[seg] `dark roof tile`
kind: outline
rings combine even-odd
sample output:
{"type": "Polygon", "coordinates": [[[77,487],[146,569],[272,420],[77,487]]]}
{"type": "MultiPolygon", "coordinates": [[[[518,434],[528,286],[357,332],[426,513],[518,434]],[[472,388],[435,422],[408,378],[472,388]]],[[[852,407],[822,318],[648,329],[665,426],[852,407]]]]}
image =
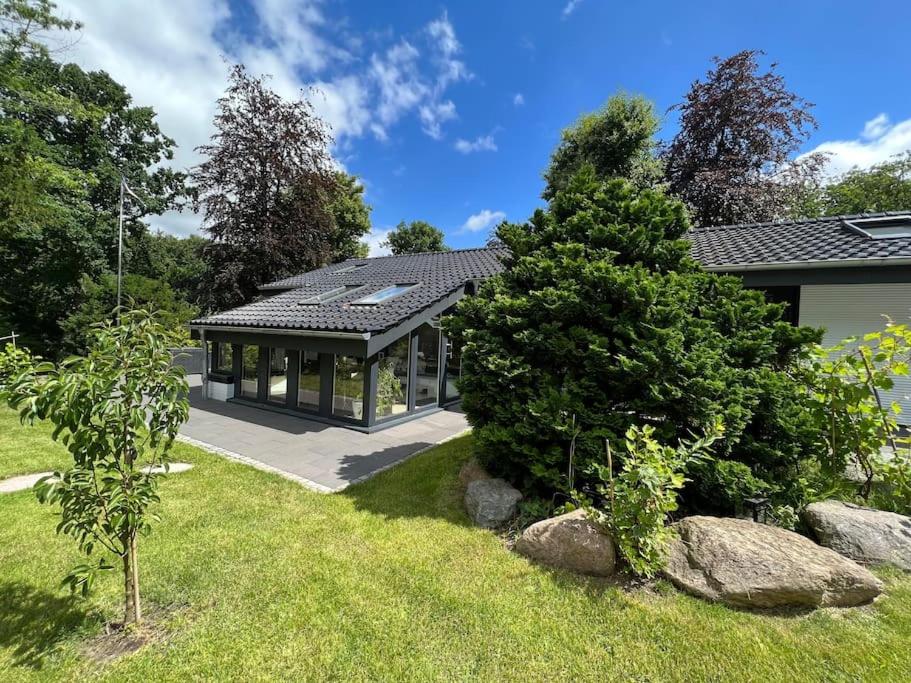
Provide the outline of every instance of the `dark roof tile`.
{"type": "Polygon", "coordinates": [[[874,259],[911,258],[911,237],[893,237],[886,239],[872,239],[851,229],[846,223],[854,220],[908,215],[909,211],[818,218],[801,220],[711,227],[694,229],[685,235],[692,243],[692,256],[708,269],[736,271],[738,267],[793,264],[799,267],[843,261],[874,259]]]}
{"type": "Polygon", "coordinates": [[[409,318],[463,287],[468,281],[485,279],[503,270],[501,259],[505,252],[502,248],[481,248],[350,260],[264,285],[260,289],[269,295],[264,299],[230,310],[192,321],[190,325],[271,328],[306,330],[358,332],[379,332],[390,328],[409,318]],[[351,305],[355,301],[392,284],[420,284],[401,295],[377,304],[367,305],[351,305]],[[298,303],[315,295],[328,292],[347,285],[363,286],[327,302],[308,306],[298,303]]]}

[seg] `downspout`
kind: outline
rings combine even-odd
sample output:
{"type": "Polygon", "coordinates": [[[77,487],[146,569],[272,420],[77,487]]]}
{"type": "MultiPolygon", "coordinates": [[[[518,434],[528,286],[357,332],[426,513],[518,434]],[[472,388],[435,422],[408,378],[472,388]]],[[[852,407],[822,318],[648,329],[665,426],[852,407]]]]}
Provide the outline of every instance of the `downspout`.
{"type": "Polygon", "coordinates": [[[202,371],[202,387],[201,394],[203,399],[208,399],[208,369],[210,360],[209,355],[209,348],[206,339],[206,333],[205,328],[200,328],[200,338],[204,353],[204,361],[202,371]]]}

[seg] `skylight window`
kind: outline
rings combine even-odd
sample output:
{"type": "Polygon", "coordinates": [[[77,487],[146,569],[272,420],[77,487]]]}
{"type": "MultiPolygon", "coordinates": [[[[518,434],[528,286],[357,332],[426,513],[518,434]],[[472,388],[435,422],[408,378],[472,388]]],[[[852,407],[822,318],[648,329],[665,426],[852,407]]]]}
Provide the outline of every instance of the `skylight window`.
{"type": "Polygon", "coordinates": [[[356,271],[366,266],[368,264],[362,263],[360,264],[356,264],[337,270],[332,273],[335,275],[344,274],[356,271]]]}
{"type": "Polygon", "coordinates": [[[362,285],[347,285],[334,288],[326,292],[309,297],[298,302],[298,305],[305,306],[315,306],[335,300],[353,291],[361,289],[365,286],[362,285]]]}
{"type": "Polygon", "coordinates": [[[410,284],[398,284],[387,287],[354,302],[355,305],[369,305],[381,303],[387,301],[404,293],[419,285],[412,283],[410,284]]]}
{"type": "Polygon", "coordinates": [[[911,239],[911,215],[899,215],[846,221],[846,225],[855,232],[859,233],[871,239],[886,239],[903,237],[911,239]]]}

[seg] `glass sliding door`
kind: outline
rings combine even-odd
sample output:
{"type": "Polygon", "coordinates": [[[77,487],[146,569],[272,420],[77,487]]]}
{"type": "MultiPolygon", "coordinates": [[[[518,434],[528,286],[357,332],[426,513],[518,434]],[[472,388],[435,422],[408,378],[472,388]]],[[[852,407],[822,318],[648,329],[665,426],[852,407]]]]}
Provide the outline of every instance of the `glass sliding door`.
{"type": "Polygon", "coordinates": [[[386,348],[384,352],[384,357],[379,360],[377,379],[376,418],[379,419],[407,412],[409,349],[409,336],[406,335],[386,348]]]}
{"type": "Polygon", "coordinates": [[[363,419],[364,363],[364,358],[353,356],[335,356],[333,387],[333,415],[352,418],[359,420],[363,419]]]}
{"type": "Polygon", "coordinates": [[[445,367],[444,402],[452,401],[459,398],[460,394],[457,386],[457,382],[461,376],[461,349],[457,347],[450,341],[447,345],[447,357],[445,367]]]}
{"type": "Polygon", "coordinates": [[[258,396],[258,370],[259,346],[243,345],[242,350],[241,397],[257,400],[258,396]]]}
{"type": "Polygon", "coordinates": [[[311,351],[300,351],[300,366],[297,403],[299,408],[315,412],[319,411],[320,391],[320,370],[319,353],[311,351]]]}
{"type": "Polygon", "coordinates": [[[440,361],[439,357],[440,331],[425,323],[418,328],[416,337],[417,349],[416,402],[418,408],[438,404],[438,397],[440,361]]]}
{"type": "Polygon", "coordinates": [[[287,396],[287,360],[286,353],[284,348],[269,348],[269,370],[268,401],[277,403],[284,404],[287,396]]]}

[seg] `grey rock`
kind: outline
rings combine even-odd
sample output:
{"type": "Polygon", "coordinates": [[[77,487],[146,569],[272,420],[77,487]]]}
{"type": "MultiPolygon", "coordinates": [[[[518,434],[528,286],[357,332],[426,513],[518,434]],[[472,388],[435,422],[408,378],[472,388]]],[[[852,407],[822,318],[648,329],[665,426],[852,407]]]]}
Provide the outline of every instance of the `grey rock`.
{"type": "Polygon", "coordinates": [[[515,550],[526,557],[546,565],[588,575],[599,576],[608,576],[614,573],[616,561],[614,545],[611,537],[589,518],[585,510],[578,510],[538,522],[528,527],[516,543],[515,550]]]}
{"type": "Polygon", "coordinates": [[[766,608],[793,606],[814,607],[853,606],[871,601],[882,591],[882,584],[867,569],[829,549],[821,547],[805,537],[783,529],[740,519],[694,516],[683,519],[675,525],[680,538],[672,542],[665,576],[679,588],[699,597],[739,607],[766,608]]]}
{"type": "Polygon", "coordinates": [[[464,500],[467,511],[474,522],[479,526],[493,528],[500,526],[514,516],[516,512],[516,505],[522,497],[521,493],[501,478],[493,479],[478,479],[470,483],[467,488],[464,500]]]}
{"type": "Polygon", "coordinates": [[[911,518],[891,512],[883,511],[834,500],[827,500],[808,505],[802,515],[804,521],[813,531],[820,544],[856,561],[868,564],[889,564],[911,572],[911,518]]]}
{"type": "Polygon", "coordinates": [[[466,487],[472,482],[479,479],[487,479],[491,478],[490,474],[473,458],[465,462],[460,470],[459,475],[459,480],[462,486],[466,487]]]}

